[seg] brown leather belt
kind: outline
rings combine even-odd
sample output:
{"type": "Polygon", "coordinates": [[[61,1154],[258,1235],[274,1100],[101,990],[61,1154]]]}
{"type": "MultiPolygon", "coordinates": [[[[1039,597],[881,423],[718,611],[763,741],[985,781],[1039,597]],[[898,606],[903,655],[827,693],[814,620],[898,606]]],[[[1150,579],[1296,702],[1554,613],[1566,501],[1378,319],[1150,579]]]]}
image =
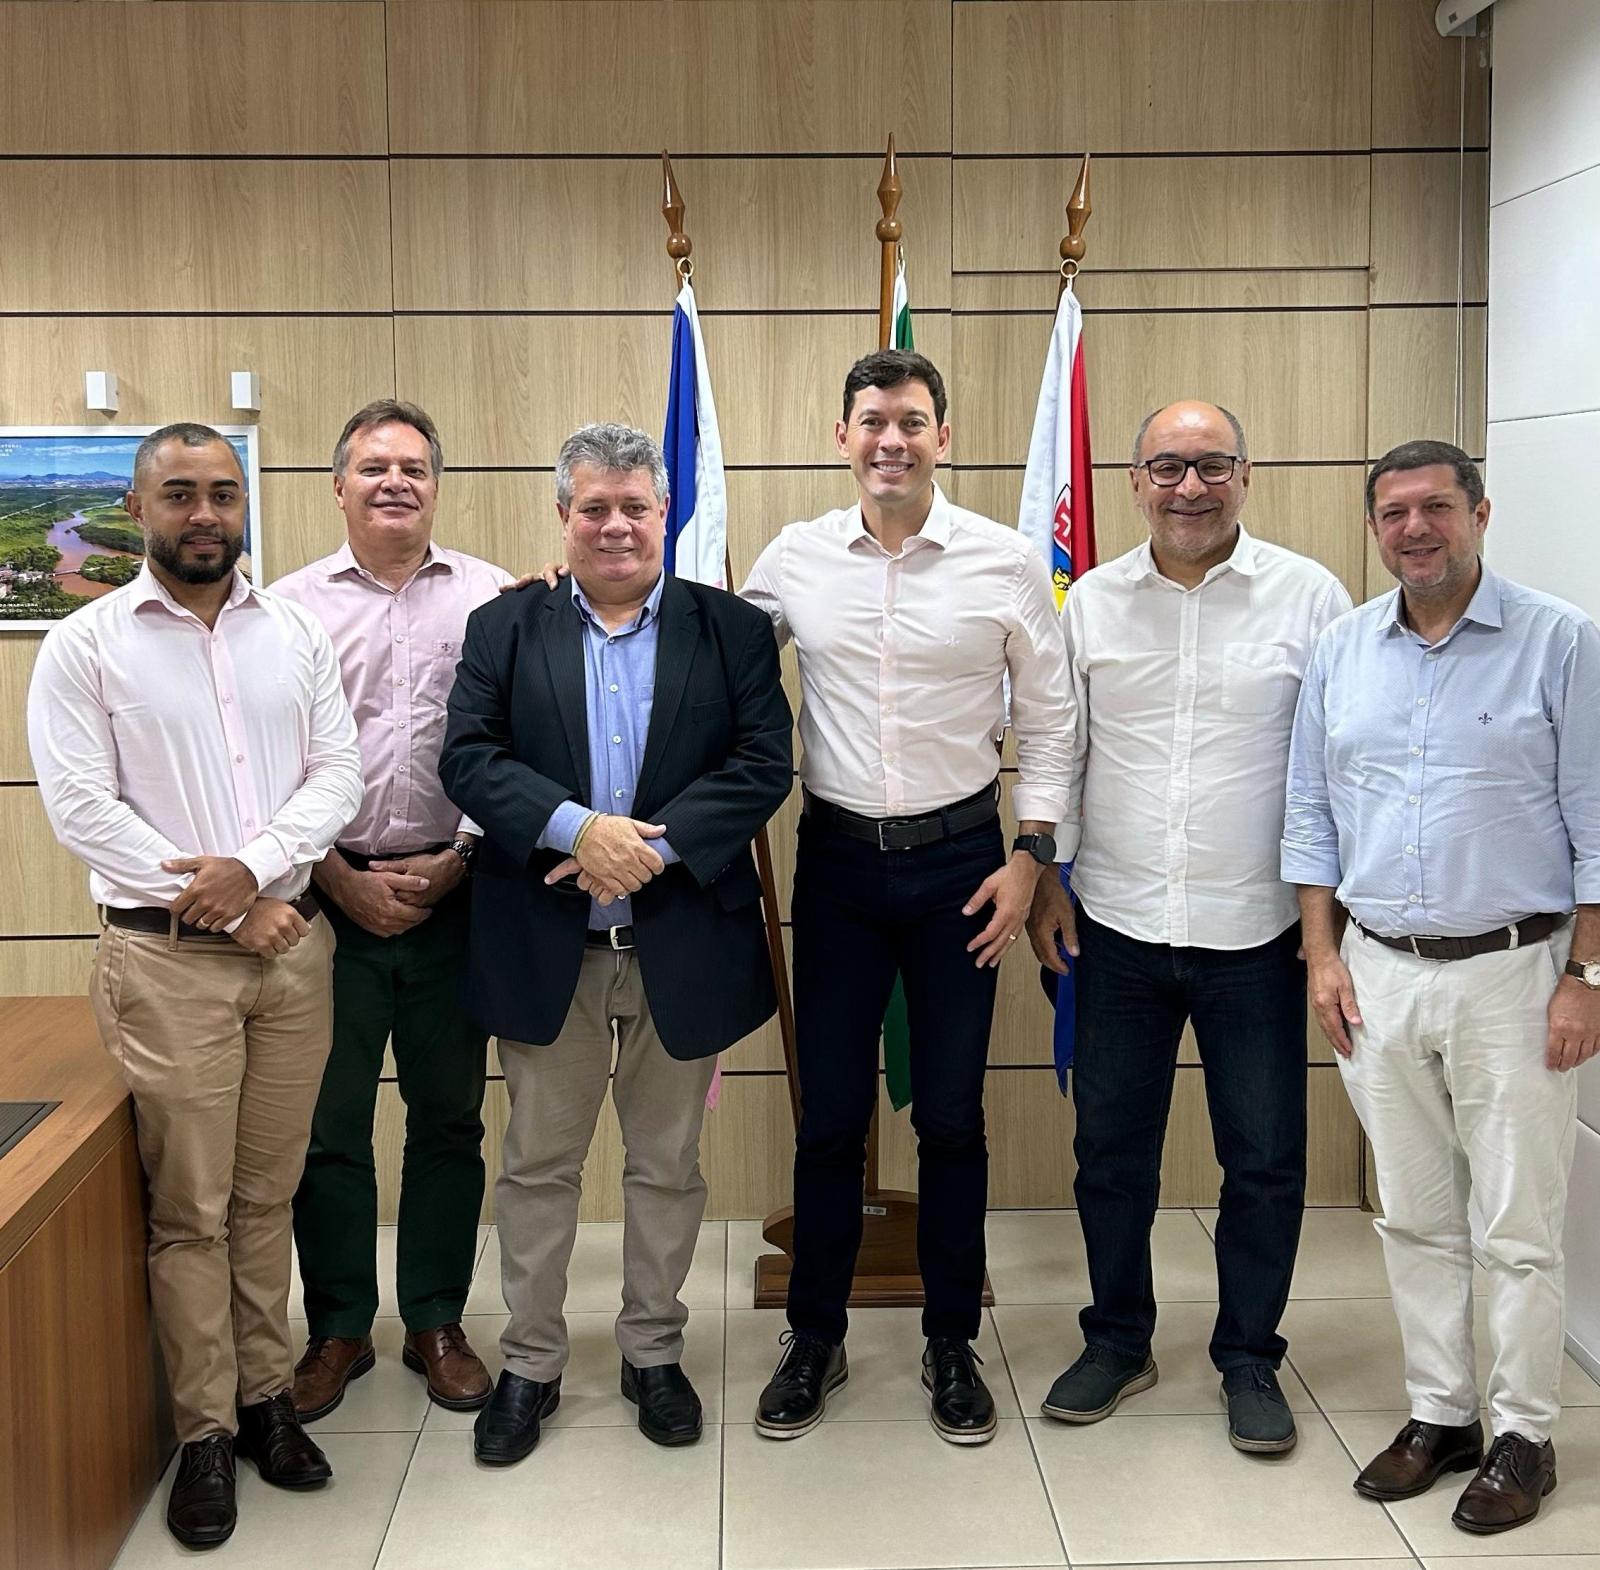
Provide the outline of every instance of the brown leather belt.
{"type": "MultiPolygon", "coordinates": [[[[130,930],[168,936],[172,926],[171,911],[160,907],[105,907],[105,920],[108,925],[130,930]]],[[[185,940],[231,940],[230,934],[203,928],[179,921],[178,936],[185,940]]],[[[308,891],[289,903],[304,920],[311,922],[320,915],[320,908],[312,892],[308,891]]]]}
{"type": "Polygon", "coordinates": [[[1356,927],[1366,936],[1388,947],[1412,953],[1419,958],[1442,961],[1458,960],[1492,952],[1513,950],[1523,945],[1541,941],[1565,925],[1572,918],[1565,914],[1538,914],[1504,927],[1469,937],[1393,937],[1371,931],[1352,919],[1356,927]]]}

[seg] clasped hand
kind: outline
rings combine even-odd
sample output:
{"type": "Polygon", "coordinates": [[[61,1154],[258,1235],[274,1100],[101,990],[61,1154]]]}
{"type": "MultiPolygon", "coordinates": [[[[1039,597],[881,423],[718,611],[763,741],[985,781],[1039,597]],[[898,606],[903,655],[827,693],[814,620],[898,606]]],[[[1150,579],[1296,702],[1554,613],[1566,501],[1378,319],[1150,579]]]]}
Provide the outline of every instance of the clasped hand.
{"type": "Polygon", "coordinates": [[[665,836],[666,827],[620,816],[600,814],[591,821],[576,851],[553,868],[543,881],[550,886],[576,873],[578,888],[606,906],[624,895],[635,893],[665,868],[662,857],[647,841],[665,836]]]}

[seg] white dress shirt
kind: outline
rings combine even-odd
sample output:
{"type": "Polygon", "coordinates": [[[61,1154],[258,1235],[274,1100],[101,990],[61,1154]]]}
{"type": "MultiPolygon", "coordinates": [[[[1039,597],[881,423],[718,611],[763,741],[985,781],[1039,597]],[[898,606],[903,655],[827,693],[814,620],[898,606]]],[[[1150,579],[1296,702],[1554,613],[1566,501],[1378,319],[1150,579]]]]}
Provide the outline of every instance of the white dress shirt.
{"type": "Polygon", "coordinates": [[[90,892],[98,904],[123,907],[170,905],[190,876],[161,871],[161,860],[199,855],[235,857],[251,870],[263,895],[293,900],[361,803],[363,788],[356,734],[331,641],[309,611],[253,586],[239,572],[212,630],[169,595],[146,566],[130,584],[96,600],[51,629],[42,643],[28,695],[29,740],[43,802],[59,841],[90,866],[90,892]]]}
{"type": "Polygon", "coordinates": [[[1157,571],[1150,541],[1074,581],[1063,612],[1078,724],[1068,811],[1057,833],[1059,856],[1073,861],[1072,886],[1092,918],[1138,941],[1232,951],[1264,944],[1297,919],[1296,896],[1278,873],[1290,738],[1300,681],[1318,633],[1352,604],[1338,578],[1313,560],[1249,536],[1241,525],[1233,553],[1188,591],[1157,571]]]}
{"type": "Polygon", "coordinates": [[[760,555],[740,595],[770,614],[780,646],[792,637],[798,652],[802,690],[800,779],[825,801],[876,818],[919,815],[975,794],[993,781],[999,768],[995,742],[1005,726],[1005,684],[1009,677],[1018,766],[1012,804],[1017,818],[1054,822],[1066,809],[1073,719],[1064,648],[1046,568],[1037,552],[1016,530],[955,506],[935,487],[932,509],[920,532],[892,556],[865,526],[859,505],[785,527],[760,555]]]}

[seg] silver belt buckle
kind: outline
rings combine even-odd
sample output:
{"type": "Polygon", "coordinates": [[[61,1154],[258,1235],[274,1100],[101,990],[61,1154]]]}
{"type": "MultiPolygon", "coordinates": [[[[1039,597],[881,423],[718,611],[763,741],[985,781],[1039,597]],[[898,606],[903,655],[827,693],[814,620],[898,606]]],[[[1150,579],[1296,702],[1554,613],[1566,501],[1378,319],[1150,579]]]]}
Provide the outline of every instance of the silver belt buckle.
{"type": "Polygon", "coordinates": [[[1519,923],[1511,922],[1508,928],[1510,936],[1510,940],[1508,948],[1513,951],[1517,949],[1519,944],[1519,923]]]}
{"type": "Polygon", "coordinates": [[[1418,944],[1418,940],[1415,935],[1411,935],[1408,940],[1410,944],[1414,956],[1420,959],[1424,957],[1421,954],[1418,944]]]}
{"type": "Polygon", "coordinates": [[[893,820],[878,820],[876,827],[877,835],[877,847],[881,853],[886,853],[896,848],[885,843],[885,832],[893,820]]]}
{"type": "Polygon", "coordinates": [[[619,925],[607,929],[609,943],[613,950],[618,953],[626,951],[626,947],[618,942],[619,925]]]}

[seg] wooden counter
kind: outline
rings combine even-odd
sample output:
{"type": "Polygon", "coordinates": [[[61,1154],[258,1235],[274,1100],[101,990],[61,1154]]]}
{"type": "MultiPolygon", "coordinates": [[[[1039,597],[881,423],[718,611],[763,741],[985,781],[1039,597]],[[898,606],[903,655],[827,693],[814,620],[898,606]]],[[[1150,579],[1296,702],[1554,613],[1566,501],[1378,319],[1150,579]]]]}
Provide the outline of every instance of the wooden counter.
{"type": "Polygon", "coordinates": [[[170,1442],[149,1317],[142,1177],[129,1098],[115,1064],[102,1047],[85,998],[15,998],[0,1000],[0,1100],[47,1100],[61,1103],[0,1159],[0,1570],[101,1570],[110,1565],[159,1476],[170,1442]]]}

